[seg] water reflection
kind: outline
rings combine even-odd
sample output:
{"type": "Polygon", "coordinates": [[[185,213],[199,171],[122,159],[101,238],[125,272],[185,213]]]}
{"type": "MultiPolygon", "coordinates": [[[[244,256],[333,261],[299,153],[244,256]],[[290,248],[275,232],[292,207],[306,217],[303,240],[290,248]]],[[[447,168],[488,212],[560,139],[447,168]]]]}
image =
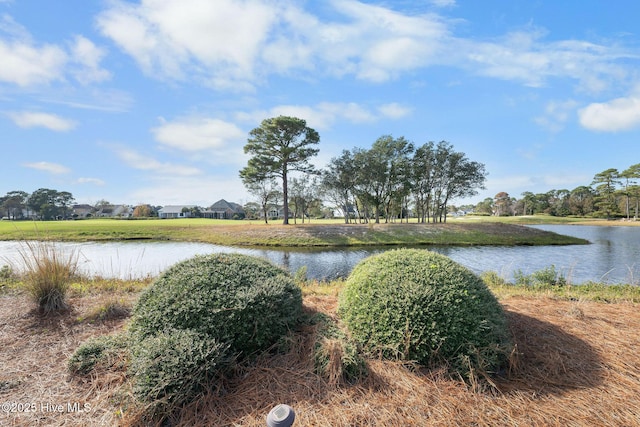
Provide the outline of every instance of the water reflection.
{"type": "MultiPolygon", "coordinates": [[[[508,247],[486,246],[460,247],[424,247],[448,256],[478,273],[491,270],[498,272],[503,278],[512,279],[514,271],[519,270],[526,274],[554,265],[571,283],[580,283],[590,280],[614,283],[627,283],[640,284],[640,270],[636,264],[640,258],[640,227],[618,227],[541,225],[535,227],[542,229],[589,240],[593,244],[587,245],[557,246],[530,246],[508,247]]],[[[389,247],[325,249],[299,249],[293,250],[236,248],[200,243],[160,242],[109,242],[105,243],[63,243],[63,247],[80,255],[80,268],[86,274],[107,277],[132,278],[157,275],[173,264],[196,255],[217,252],[236,252],[264,257],[294,272],[306,265],[308,278],[326,280],[347,276],[355,264],[367,256],[389,250],[389,247]]],[[[0,242],[0,263],[20,264],[17,254],[20,247],[20,242],[0,242]]]]}

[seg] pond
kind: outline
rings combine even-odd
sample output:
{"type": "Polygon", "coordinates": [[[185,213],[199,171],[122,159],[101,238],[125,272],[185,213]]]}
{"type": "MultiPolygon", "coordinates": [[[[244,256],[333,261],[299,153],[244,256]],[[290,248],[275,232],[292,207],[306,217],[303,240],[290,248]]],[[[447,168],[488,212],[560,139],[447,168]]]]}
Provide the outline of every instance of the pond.
{"type": "MultiPolygon", "coordinates": [[[[588,245],[554,246],[483,246],[465,247],[429,246],[424,248],[446,255],[477,273],[494,270],[505,278],[511,280],[515,271],[519,270],[526,274],[554,265],[571,283],[580,283],[591,280],[609,283],[625,283],[640,284],[640,227],[619,227],[564,225],[540,225],[534,227],[586,239],[592,243],[588,245]]],[[[303,266],[307,266],[307,276],[311,279],[327,280],[347,276],[355,264],[365,257],[391,249],[390,247],[381,247],[318,249],[255,249],[228,247],[201,243],[177,242],[108,242],[104,243],[60,243],[61,247],[78,255],[82,272],[91,276],[116,277],[125,279],[155,276],[173,264],[196,255],[217,252],[235,252],[264,257],[294,272],[303,266]]],[[[0,264],[20,265],[18,253],[23,243],[0,241],[0,264]]]]}

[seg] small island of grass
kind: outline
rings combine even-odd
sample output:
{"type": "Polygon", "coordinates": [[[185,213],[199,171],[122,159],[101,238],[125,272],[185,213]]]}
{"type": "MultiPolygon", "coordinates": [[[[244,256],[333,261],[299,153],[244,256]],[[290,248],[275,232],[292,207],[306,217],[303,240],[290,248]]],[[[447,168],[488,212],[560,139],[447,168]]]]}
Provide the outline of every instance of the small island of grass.
{"type": "Polygon", "coordinates": [[[285,226],[254,221],[239,221],[200,219],[152,220],[112,220],[96,219],[77,221],[21,222],[0,222],[0,239],[8,240],[102,241],[141,240],[172,241],[191,241],[233,246],[284,247],[327,247],[393,245],[503,245],[507,246],[524,245],[564,245],[589,243],[583,239],[562,235],[517,224],[492,221],[452,221],[434,224],[402,223],[376,224],[344,224],[337,220],[319,220],[312,223],[285,226]]]}

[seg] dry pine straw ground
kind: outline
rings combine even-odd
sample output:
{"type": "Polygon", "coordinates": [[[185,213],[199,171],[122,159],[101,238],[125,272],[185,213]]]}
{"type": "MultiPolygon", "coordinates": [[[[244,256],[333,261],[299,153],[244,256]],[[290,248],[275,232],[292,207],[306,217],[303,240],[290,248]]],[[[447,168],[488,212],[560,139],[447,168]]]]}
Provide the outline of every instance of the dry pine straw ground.
{"type": "MultiPolygon", "coordinates": [[[[309,356],[312,339],[308,329],[295,335],[292,350],[284,355],[265,357],[233,379],[221,384],[222,396],[206,395],[182,410],[171,425],[194,426],[264,426],[266,413],[277,403],[289,403],[297,412],[296,426],[564,426],[640,426],[640,315],[637,305],[553,300],[545,297],[529,298],[511,297],[503,300],[520,356],[508,378],[496,381],[499,392],[474,392],[459,381],[446,378],[441,372],[424,371],[394,362],[370,361],[370,376],[357,385],[331,385],[314,374],[309,356]]],[[[121,330],[127,319],[92,322],[76,320],[100,303],[100,295],[73,298],[74,313],[42,319],[31,311],[33,305],[22,295],[0,295],[0,403],[35,404],[34,412],[0,413],[0,425],[108,426],[137,424],[135,417],[120,418],[117,405],[130,390],[123,372],[103,372],[92,377],[71,377],[66,370],[67,359],[79,344],[89,337],[121,330]],[[85,412],[69,412],[67,405],[77,403],[90,409],[85,412]]],[[[312,295],[305,298],[306,309],[335,313],[336,297],[312,295]]]]}

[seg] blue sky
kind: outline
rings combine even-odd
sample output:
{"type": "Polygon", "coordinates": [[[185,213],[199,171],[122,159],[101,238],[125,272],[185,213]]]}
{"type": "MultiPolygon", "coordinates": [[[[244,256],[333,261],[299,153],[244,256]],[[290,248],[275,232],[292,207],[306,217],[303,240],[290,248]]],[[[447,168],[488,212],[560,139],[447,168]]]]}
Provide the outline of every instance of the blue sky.
{"type": "Polygon", "coordinates": [[[322,168],[344,148],[369,147],[381,135],[403,136],[416,143],[446,140],[472,160],[484,163],[489,174],[485,189],[472,199],[453,203],[476,202],[504,191],[518,198],[524,191],[539,192],[588,185],[595,174],[611,167],[623,170],[640,161],[640,40],[637,19],[640,14],[640,1],[425,0],[367,1],[208,0],[66,1],[0,0],[0,141],[4,155],[0,184],[0,196],[15,189],[30,192],[42,187],[71,192],[78,203],[191,204],[207,206],[222,198],[240,203],[251,201],[237,175],[248,159],[242,151],[249,132],[264,119],[282,114],[300,117],[321,134],[320,153],[313,163],[322,168]]]}

